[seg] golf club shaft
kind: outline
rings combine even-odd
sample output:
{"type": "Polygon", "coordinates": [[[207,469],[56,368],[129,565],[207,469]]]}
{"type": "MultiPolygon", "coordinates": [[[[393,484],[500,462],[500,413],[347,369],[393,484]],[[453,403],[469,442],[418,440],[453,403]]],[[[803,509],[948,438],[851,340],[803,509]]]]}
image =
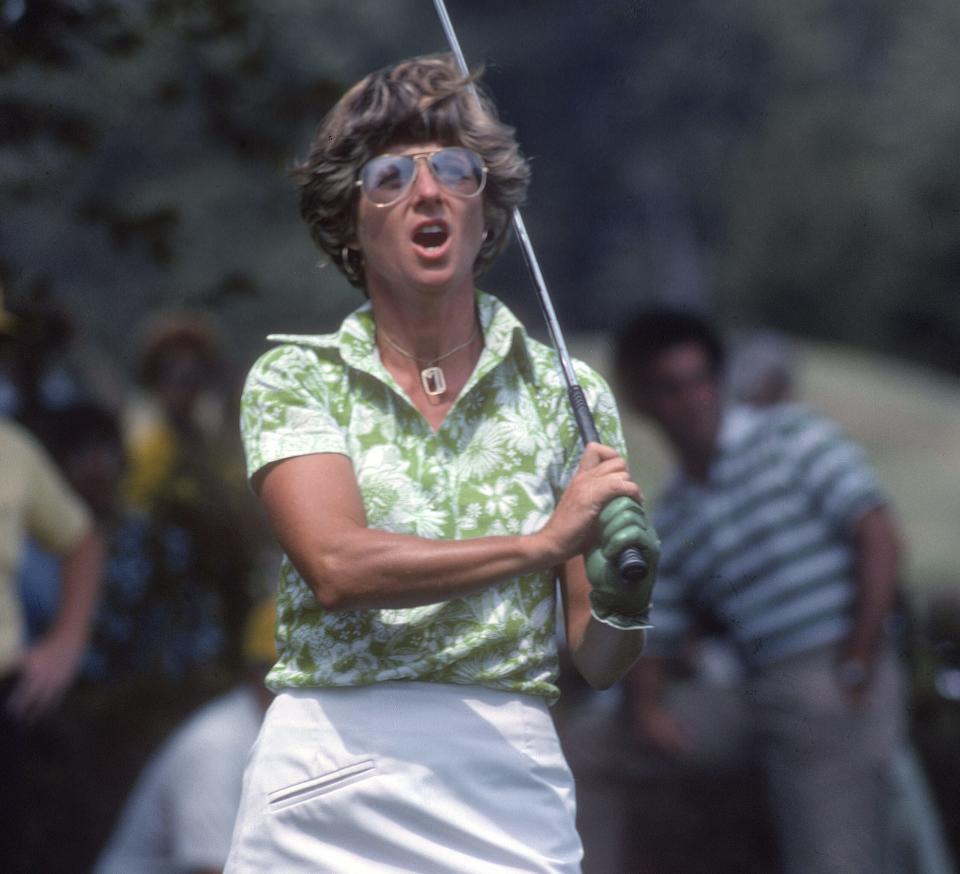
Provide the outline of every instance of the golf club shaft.
{"type": "MultiPolygon", "coordinates": [[[[557,355],[566,386],[570,404],[583,444],[601,441],[591,412],[583,391],[578,383],[545,281],[519,209],[514,208],[512,215],[512,224],[529,272],[534,284],[553,347],[557,355]]],[[[434,0],[434,4],[449,45],[461,74],[468,78],[470,72],[443,0],[434,0]]],[[[638,579],[646,573],[646,563],[639,550],[633,547],[627,547],[618,555],[617,566],[622,578],[626,580],[638,579]]]]}

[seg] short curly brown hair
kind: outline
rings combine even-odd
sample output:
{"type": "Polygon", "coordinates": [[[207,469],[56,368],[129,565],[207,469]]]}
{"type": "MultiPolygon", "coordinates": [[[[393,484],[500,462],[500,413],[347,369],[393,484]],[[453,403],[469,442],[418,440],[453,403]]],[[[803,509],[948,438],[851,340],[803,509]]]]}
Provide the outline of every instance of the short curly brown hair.
{"type": "Polygon", "coordinates": [[[393,145],[433,142],[470,148],[480,155],[489,172],[482,200],[487,234],[476,259],[474,273],[479,276],[505,246],[512,210],[523,202],[529,182],[529,165],[518,148],[513,129],[499,120],[492,99],[476,84],[482,70],[464,78],[449,53],[412,58],[370,74],[347,91],[321,122],[307,158],[292,170],[300,191],[300,211],[317,246],[326,253],[353,285],[364,289],[363,271],[351,262],[349,274],[344,268],[341,251],[356,235],[357,179],[362,165],[393,145]]]}

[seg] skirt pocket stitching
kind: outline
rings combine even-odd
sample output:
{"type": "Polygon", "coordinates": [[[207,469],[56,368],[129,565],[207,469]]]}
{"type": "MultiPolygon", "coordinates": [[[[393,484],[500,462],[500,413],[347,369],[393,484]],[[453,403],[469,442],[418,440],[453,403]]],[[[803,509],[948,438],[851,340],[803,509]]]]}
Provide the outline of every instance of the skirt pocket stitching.
{"type": "Polygon", "coordinates": [[[331,792],[350,784],[373,775],[376,769],[374,761],[367,759],[307,780],[296,783],[268,793],[267,799],[270,810],[282,810],[331,792]]]}

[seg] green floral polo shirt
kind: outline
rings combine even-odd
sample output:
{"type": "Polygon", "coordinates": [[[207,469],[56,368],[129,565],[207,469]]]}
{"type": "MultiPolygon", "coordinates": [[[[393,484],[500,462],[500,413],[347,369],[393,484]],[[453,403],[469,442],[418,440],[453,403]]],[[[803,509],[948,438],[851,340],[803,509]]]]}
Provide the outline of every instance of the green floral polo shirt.
{"type": "MultiPolygon", "coordinates": [[[[249,476],[275,460],[323,451],[347,455],[354,467],[370,527],[434,539],[463,539],[490,535],[534,533],[546,523],[579,461],[581,446],[553,349],[529,338],[517,318],[496,298],[478,291],[477,308],[486,343],[475,370],[438,432],[434,432],[379,360],[372,309],[369,302],[346,318],[336,334],[308,336],[274,335],[269,338],[284,344],[264,354],[250,371],[243,395],[241,423],[249,476]]],[[[277,630],[278,661],[267,679],[271,688],[365,685],[392,679],[474,684],[556,698],[557,665],[555,638],[556,582],[553,572],[530,573],[453,600],[412,608],[325,612],[286,557],[280,571],[277,630]]],[[[574,366],[603,439],[623,453],[625,449],[615,403],[607,385],[595,371],[578,361],[574,366]]]]}

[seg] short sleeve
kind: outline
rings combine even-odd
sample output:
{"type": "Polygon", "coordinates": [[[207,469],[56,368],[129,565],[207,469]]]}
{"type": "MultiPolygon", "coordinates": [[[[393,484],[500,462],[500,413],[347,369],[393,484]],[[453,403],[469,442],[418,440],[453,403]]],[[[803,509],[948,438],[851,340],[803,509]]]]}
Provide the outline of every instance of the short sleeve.
{"type": "Polygon", "coordinates": [[[27,481],[30,485],[26,492],[26,506],[24,516],[27,530],[44,548],[57,555],[63,555],[76,546],[93,524],[91,515],[82,501],[71,488],[50,459],[31,441],[24,456],[25,463],[29,465],[30,471],[27,481]]]}
{"type": "Polygon", "coordinates": [[[869,511],[888,502],[887,496],[879,483],[863,449],[847,437],[838,424],[810,415],[788,433],[786,449],[795,459],[796,485],[807,495],[834,530],[846,533],[869,511]]]}
{"type": "Polygon", "coordinates": [[[257,360],[247,377],[241,401],[241,431],[246,459],[247,475],[251,477],[270,463],[297,456],[325,452],[347,454],[346,434],[337,417],[338,386],[343,382],[343,367],[322,358],[316,351],[290,344],[279,347],[266,353],[257,360]]]}

